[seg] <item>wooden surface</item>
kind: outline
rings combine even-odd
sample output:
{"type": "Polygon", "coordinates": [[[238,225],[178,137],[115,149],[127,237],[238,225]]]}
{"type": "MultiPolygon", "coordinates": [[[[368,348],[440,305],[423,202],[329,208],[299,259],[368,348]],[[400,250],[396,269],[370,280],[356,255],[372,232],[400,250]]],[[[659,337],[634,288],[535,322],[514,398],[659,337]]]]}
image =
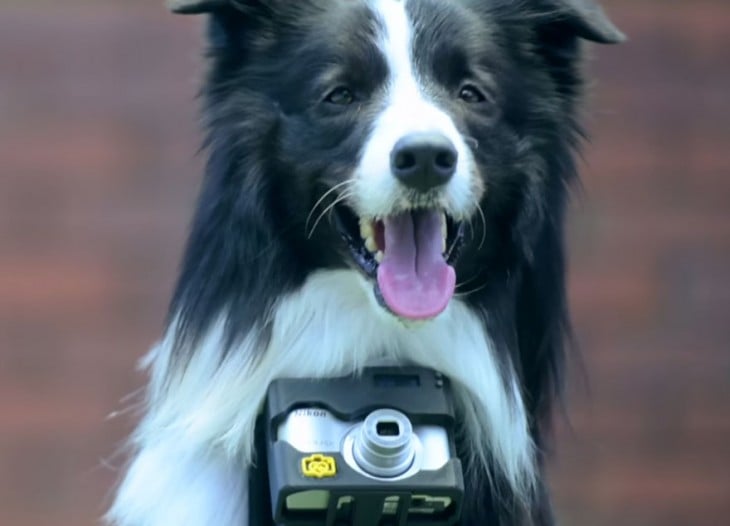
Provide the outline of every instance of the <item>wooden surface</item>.
{"type": "MultiPolygon", "coordinates": [[[[122,459],[114,454],[134,421],[129,415],[106,417],[125,407],[124,397],[144,383],[135,362],[159,335],[201,169],[194,102],[198,68],[198,21],[168,16],[156,1],[66,0],[62,2],[4,2],[0,10],[0,492],[0,526],[82,526],[94,524],[102,512],[122,459]]],[[[559,516],[567,526],[726,525],[730,511],[730,67],[730,5],[725,1],[618,1],[604,2],[632,41],[623,47],[593,49],[595,82],[590,121],[594,143],[586,149],[583,191],[578,195],[571,220],[571,299],[584,373],[574,376],[567,412],[571,421],[559,423],[559,447],[551,469],[559,516]]]]}

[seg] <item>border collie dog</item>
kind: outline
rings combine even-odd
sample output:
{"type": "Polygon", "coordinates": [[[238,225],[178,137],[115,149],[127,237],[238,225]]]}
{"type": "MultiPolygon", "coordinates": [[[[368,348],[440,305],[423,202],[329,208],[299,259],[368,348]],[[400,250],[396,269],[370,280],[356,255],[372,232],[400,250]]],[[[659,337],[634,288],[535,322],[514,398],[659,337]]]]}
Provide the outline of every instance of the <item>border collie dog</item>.
{"type": "Polygon", "coordinates": [[[580,64],[582,40],[614,44],[624,38],[593,0],[168,0],[173,12],[208,14],[208,73],[203,92],[208,164],[164,337],[145,361],[151,372],[145,416],[133,438],[134,454],[107,519],[116,526],[245,526],[249,523],[247,473],[253,459],[254,426],[270,381],[280,377],[324,377],[350,375],[375,362],[415,364],[436,369],[452,379],[459,419],[458,453],[465,466],[464,526],[553,524],[543,468],[551,404],[558,394],[567,321],[562,227],[568,186],[576,177],[573,155],[582,133],[577,118],[582,87],[580,64]]]}

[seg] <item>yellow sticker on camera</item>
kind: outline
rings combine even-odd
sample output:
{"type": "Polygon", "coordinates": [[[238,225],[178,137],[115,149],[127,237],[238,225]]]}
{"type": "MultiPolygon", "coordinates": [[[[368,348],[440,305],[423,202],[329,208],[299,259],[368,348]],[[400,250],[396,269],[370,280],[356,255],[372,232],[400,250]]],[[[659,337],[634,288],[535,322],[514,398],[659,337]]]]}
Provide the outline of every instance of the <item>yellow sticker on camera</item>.
{"type": "Polygon", "coordinates": [[[310,478],[317,478],[319,479],[333,477],[337,474],[336,461],[334,457],[321,454],[314,454],[301,459],[301,469],[304,476],[310,478]]]}

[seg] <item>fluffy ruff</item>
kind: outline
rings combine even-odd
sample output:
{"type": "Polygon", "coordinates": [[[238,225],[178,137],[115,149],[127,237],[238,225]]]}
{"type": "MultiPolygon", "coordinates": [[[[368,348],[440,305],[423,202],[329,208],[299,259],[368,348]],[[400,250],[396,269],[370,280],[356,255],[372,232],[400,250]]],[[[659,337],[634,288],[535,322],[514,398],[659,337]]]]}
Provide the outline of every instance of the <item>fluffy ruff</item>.
{"type": "Polygon", "coordinates": [[[175,10],[209,13],[210,70],[204,93],[210,157],[165,336],[144,362],[151,372],[145,415],[133,439],[133,456],[107,520],[117,526],[245,526],[249,524],[247,474],[256,457],[253,448],[254,426],[270,381],[279,377],[340,377],[379,361],[429,366],[449,376],[455,388],[459,418],[458,451],[467,471],[463,525],[552,525],[542,466],[552,401],[558,393],[567,325],[562,234],[566,188],[575,176],[572,156],[579,132],[575,117],[581,82],[578,67],[580,38],[613,43],[621,36],[592,1],[483,1],[389,0],[225,1],[176,1],[175,10]],[[402,167],[394,154],[400,139],[426,133],[448,145],[447,175],[437,184],[394,177],[402,167]]]}

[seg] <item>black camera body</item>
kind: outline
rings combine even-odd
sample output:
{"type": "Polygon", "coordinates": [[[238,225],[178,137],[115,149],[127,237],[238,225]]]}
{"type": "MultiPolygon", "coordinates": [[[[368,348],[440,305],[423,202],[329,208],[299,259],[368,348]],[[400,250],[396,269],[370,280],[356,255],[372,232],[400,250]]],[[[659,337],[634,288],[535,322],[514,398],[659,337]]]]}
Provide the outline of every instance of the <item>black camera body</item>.
{"type": "Polygon", "coordinates": [[[399,526],[422,525],[448,526],[458,524],[463,500],[463,479],[461,461],[456,457],[454,437],[455,426],[454,405],[448,380],[433,370],[416,367],[371,367],[356,376],[328,379],[282,379],[274,381],[269,388],[265,409],[257,429],[257,463],[251,474],[250,495],[251,525],[272,523],[278,526],[399,526]]]}

